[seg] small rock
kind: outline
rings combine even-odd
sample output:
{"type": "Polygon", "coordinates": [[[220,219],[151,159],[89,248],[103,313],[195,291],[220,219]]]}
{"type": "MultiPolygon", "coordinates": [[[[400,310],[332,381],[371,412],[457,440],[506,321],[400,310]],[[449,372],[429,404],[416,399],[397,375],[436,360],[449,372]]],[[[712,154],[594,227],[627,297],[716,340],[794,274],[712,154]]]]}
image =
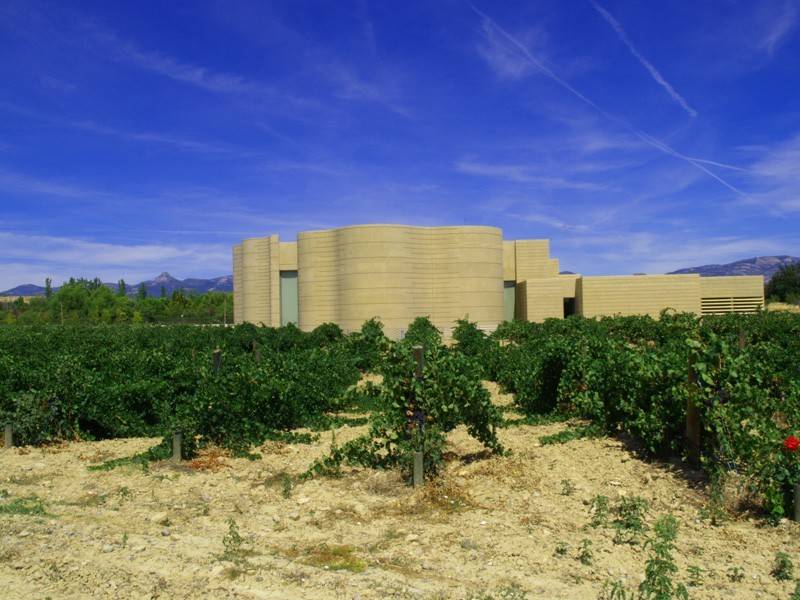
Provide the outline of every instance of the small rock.
{"type": "Polygon", "coordinates": [[[300,514],[296,512],[293,512],[288,515],[289,518],[295,521],[299,520],[300,516],[300,514]]]}
{"type": "Polygon", "coordinates": [[[225,569],[226,568],[222,565],[218,565],[211,569],[210,574],[211,577],[218,577],[222,575],[225,569]]]}
{"type": "Polygon", "coordinates": [[[114,548],[114,546],[110,544],[105,544],[102,548],[102,552],[106,553],[113,552],[114,548]]]}
{"type": "Polygon", "coordinates": [[[21,538],[27,537],[31,535],[31,533],[27,531],[23,531],[18,534],[18,537],[23,537],[21,538]]]}
{"type": "Polygon", "coordinates": [[[150,521],[162,525],[167,525],[169,522],[168,514],[165,512],[157,512],[150,515],[150,521]]]}
{"type": "Polygon", "coordinates": [[[167,537],[165,536],[170,536],[170,532],[171,533],[169,528],[165,528],[161,530],[161,535],[167,537]]]}
{"type": "Polygon", "coordinates": [[[405,541],[408,542],[415,542],[419,540],[419,536],[415,534],[410,534],[406,536],[405,541]]]}
{"type": "Polygon", "coordinates": [[[467,538],[461,540],[460,544],[462,548],[470,550],[478,550],[478,544],[474,540],[467,538]]]}
{"type": "Polygon", "coordinates": [[[302,505],[307,504],[309,501],[310,503],[310,498],[306,497],[302,497],[297,500],[297,504],[302,505]]]}
{"type": "Polygon", "coordinates": [[[484,520],[483,520],[478,523],[482,526],[484,526],[488,524],[488,522],[484,520]]]}
{"type": "Polygon", "coordinates": [[[279,516],[277,515],[273,515],[272,518],[273,522],[277,524],[278,522],[279,524],[281,520],[279,516]]]}

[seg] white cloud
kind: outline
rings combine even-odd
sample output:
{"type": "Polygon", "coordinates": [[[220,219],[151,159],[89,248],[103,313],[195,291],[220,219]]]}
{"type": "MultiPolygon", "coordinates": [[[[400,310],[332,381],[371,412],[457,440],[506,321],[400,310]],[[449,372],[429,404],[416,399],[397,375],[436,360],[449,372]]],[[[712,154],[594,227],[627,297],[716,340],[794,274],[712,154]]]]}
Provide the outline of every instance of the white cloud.
{"type": "Polygon", "coordinates": [[[120,278],[132,281],[151,277],[164,270],[169,271],[182,278],[193,276],[216,276],[231,273],[231,248],[226,244],[124,244],[93,241],[73,238],[0,232],[0,254],[5,258],[0,267],[0,290],[26,283],[39,283],[46,277],[52,277],[56,283],[73,276],[92,278],[98,276],[107,281],[115,281],[120,278]]]}

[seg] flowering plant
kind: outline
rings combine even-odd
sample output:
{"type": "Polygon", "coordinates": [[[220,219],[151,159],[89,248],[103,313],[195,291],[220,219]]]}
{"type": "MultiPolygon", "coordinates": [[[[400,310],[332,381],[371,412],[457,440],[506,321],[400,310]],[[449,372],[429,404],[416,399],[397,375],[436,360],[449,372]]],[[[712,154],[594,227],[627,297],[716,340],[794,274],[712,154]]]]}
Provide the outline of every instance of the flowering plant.
{"type": "Polygon", "coordinates": [[[800,447],[800,439],[799,439],[793,435],[789,435],[783,442],[783,448],[788,452],[795,453],[800,447]]]}

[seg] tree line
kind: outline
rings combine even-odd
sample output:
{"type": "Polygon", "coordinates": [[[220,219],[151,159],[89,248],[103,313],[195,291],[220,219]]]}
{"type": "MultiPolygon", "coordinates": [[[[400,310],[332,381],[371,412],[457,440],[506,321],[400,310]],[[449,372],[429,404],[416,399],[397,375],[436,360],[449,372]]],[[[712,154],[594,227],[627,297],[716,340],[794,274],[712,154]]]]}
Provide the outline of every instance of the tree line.
{"type": "Polygon", "coordinates": [[[765,295],[768,300],[800,304],[800,262],[782,266],[773,276],[766,286],[765,295]]]}
{"type": "Polygon", "coordinates": [[[159,297],[149,296],[144,284],[140,285],[135,296],[128,296],[125,281],[120,279],[116,290],[112,290],[98,279],[71,279],[54,292],[50,278],[45,281],[45,294],[26,301],[22,298],[0,304],[0,323],[11,324],[74,323],[175,323],[220,324],[232,322],[233,305],[232,294],[223,292],[187,293],[180,288],[169,293],[162,287],[159,297]]]}

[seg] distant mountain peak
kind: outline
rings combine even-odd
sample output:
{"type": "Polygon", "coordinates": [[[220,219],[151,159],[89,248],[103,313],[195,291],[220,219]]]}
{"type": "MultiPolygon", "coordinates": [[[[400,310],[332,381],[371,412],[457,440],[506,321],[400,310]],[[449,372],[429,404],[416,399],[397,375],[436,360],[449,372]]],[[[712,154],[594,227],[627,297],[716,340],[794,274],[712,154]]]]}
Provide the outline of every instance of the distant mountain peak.
{"type": "Polygon", "coordinates": [[[166,271],[160,274],[151,281],[158,283],[162,283],[180,281],[172,276],[166,271]]]}

